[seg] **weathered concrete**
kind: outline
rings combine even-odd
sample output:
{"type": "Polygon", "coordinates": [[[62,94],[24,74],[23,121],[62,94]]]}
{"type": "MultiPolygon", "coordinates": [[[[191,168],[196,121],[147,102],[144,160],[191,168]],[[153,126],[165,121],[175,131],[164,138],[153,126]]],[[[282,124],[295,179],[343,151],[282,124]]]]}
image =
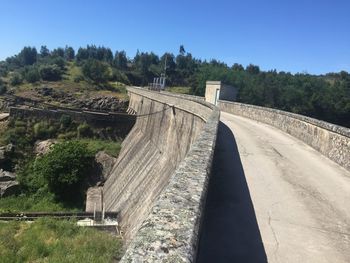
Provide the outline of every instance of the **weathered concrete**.
{"type": "Polygon", "coordinates": [[[86,207],[85,211],[88,212],[92,212],[97,211],[101,212],[102,211],[103,201],[103,196],[102,187],[96,186],[89,188],[86,195],[87,196],[86,201],[86,207]]]}
{"type": "Polygon", "coordinates": [[[171,94],[152,92],[143,89],[129,88],[130,102],[129,106],[138,116],[134,127],[123,143],[121,152],[110,176],[104,185],[103,192],[104,201],[108,211],[117,211],[120,216],[119,220],[126,240],[130,245],[122,262],[151,262],[155,261],[172,262],[193,262],[195,257],[201,214],[204,205],[209,174],[214,147],[219,116],[219,112],[217,108],[201,100],[171,94]]]}
{"type": "Polygon", "coordinates": [[[220,81],[207,81],[206,83],[205,96],[205,101],[206,101],[217,106],[218,100],[232,101],[235,101],[237,96],[238,90],[237,88],[225,84],[220,81]]]}
{"type": "Polygon", "coordinates": [[[239,103],[236,103],[224,101],[219,101],[219,106],[222,111],[228,112],[262,122],[273,126],[301,140],[329,158],[350,171],[350,129],[315,119],[300,115],[274,109],[239,103]]]}

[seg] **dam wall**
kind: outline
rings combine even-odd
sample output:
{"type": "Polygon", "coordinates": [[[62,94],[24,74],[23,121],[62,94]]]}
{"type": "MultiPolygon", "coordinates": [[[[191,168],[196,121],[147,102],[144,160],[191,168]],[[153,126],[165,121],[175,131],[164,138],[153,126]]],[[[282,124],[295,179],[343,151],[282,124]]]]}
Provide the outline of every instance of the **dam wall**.
{"type": "Polygon", "coordinates": [[[138,88],[127,88],[130,97],[129,110],[136,113],[137,118],[135,125],[122,144],[122,149],[110,176],[103,187],[103,200],[106,210],[118,212],[119,220],[128,248],[121,262],[152,262],[156,261],[175,262],[193,262],[195,257],[202,211],[204,207],[213,154],[215,146],[219,114],[218,108],[194,97],[177,95],[168,93],[150,91],[138,88]]]}
{"type": "Polygon", "coordinates": [[[350,129],[333,124],[308,117],[275,109],[233,102],[223,101],[222,100],[217,104],[222,111],[245,117],[271,125],[299,139],[327,157],[340,165],[350,171],[350,129]]]}

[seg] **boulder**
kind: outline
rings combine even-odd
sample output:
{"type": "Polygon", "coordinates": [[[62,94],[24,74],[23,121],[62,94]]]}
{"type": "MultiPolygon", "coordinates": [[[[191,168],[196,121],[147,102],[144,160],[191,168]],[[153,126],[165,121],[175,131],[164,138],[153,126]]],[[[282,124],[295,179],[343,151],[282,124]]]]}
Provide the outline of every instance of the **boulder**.
{"type": "Polygon", "coordinates": [[[48,140],[41,141],[37,141],[34,146],[34,152],[37,156],[41,156],[44,155],[49,152],[53,145],[57,143],[57,140],[52,139],[48,139],[48,140]]]}
{"type": "Polygon", "coordinates": [[[6,197],[12,195],[18,194],[20,190],[20,187],[18,182],[16,181],[8,181],[6,182],[0,182],[0,196],[2,197],[6,197]]]}
{"type": "Polygon", "coordinates": [[[99,169],[98,169],[100,173],[104,180],[104,181],[107,180],[107,179],[112,171],[113,167],[117,160],[117,159],[109,155],[103,151],[99,151],[95,156],[95,161],[99,169]]]}
{"type": "Polygon", "coordinates": [[[6,171],[5,171],[2,169],[0,169],[0,182],[2,182],[11,181],[16,179],[16,175],[13,173],[6,171]]]}
{"type": "Polygon", "coordinates": [[[12,144],[8,144],[8,145],[0,147],[0,164],[2,163],[6,163],[4,162],[9,161],[11,155],[14,151],[14,146],[12,144]]]}

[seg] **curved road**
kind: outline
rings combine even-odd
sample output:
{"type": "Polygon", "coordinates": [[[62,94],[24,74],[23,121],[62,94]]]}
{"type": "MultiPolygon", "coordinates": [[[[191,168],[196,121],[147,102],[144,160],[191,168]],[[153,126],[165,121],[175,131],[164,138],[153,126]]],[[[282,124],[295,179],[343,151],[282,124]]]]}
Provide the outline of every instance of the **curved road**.
{"type": "Polygon", "coordinates": [[[273,127],[248,119],[222,112],[211,180],[209,185],[208,194],[198,253],[197,262],[294,262],[350,262],[350,172],[320,154],[304,143],[273,127]]]}

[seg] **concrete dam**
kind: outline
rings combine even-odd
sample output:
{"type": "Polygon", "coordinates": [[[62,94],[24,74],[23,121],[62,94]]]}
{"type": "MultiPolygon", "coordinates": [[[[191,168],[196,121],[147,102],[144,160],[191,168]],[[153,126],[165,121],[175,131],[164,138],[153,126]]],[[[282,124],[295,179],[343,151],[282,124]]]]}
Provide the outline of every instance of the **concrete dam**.
{"type": "Polygon", "coordinates": [[[272,109],[219,100],[215,106],[198,97],[172,94],[165,92],[154,92],[139,88],[129,88],[130,103],[129,111],[137,116],[136,123],[124,141],[121,152],[110,176],[103,187],[102,193],[106,211],[117,211],[127,246],[122,262],[302,262],[331,262],[347,262],[350,257],[349,227],[350,211],[346,203],[350,197],[350,130],[342,127],[299,115],[272,109]]]}
{"type": "Polygon", "coordinates": [[[103,187],[103,200],[107,211],[116,211],[121,215],[119,219],[128,248],[122,262],[149,262],[168,258],[170,262],[191,262],[195,257],[199,227],[206,196],[206,192],[214,149],[219,118],[219,109],[199,98],[150,91],[138,88],[129,88],[128,92],[130,97],[129,110],[137,114],[137,119],[135,125],[122,144],[122,149],[110,176],[103,187]]]}

